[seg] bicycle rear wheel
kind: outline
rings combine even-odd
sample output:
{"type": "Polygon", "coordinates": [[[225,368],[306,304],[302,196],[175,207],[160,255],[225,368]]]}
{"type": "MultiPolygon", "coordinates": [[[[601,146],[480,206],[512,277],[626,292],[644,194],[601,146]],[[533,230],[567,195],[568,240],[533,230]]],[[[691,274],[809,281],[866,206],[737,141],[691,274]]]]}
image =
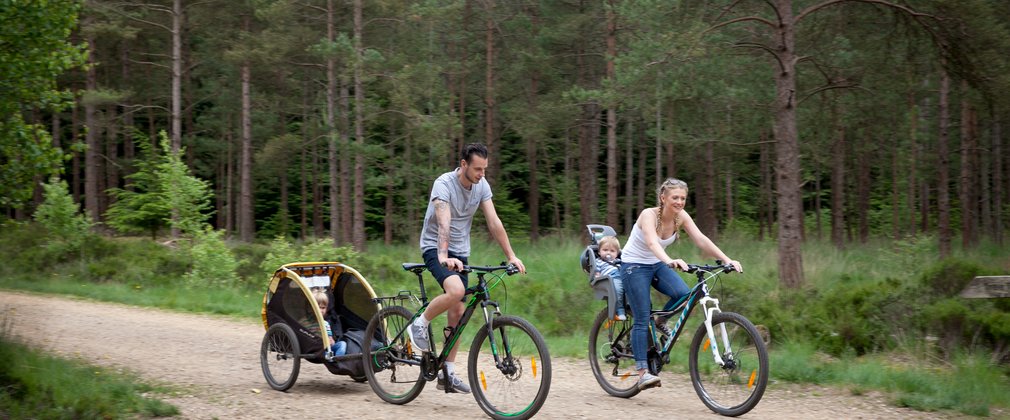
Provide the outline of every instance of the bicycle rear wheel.
{"type": "Polygon", "coordinates": [[[411,321],[411,313],[405,308],[398,306],[390,306],[382,309],[373,316],[366,329],[362,351],[362,361],[367,381],[375,393],[383,400],[395,404],[406,404],[418,396],[426,383],[422,378],[421,352],[413,350],[406,328],[411,321]]]}
{"type": "Polygon", "coordinates": [[[473,394],[480,407],[494,419],[526,419],[536,414],[546,400],[550,388],[551,376],[550,355],[542,335],[528,322],[520,318],[506,315],[495,318],[492,323],[494,336],[493,345],[485,325],[477,331],[468,356],[468,372],[473,394]],[[496,363],[496,355],[501,363],[496,363]]]}
{"type": "Polygon", "coordinates": [[[600,385],[607,393],[619,397],[628,398],[636,395],[640,392],[637,386],[638,380],[638,375],[631,346],[631,328],[633,323],[630,313],[626,321],[619,321],[609,318],[608,308],[603,308],[594,321],[589,338],[589,359],[593,374],[600,385]]]}
{"type": "Polygon", "coordinates": [[[756,406],[762,397],[767,384],[768,374],[768,360],[766,348],[756,329],[750,321],[737,313],[723,312],[713,316],[712,325],[716,347],[712,342],[709,338],[704,324],[699,327],[691,343],[689,364],[691,377],[694,388],[704,404],[716,413],[727,416],[737,416],[747,413],[756,406]],[[713,352],[717,348],[725,364],[720,365],[715,362],[713,352]]]}

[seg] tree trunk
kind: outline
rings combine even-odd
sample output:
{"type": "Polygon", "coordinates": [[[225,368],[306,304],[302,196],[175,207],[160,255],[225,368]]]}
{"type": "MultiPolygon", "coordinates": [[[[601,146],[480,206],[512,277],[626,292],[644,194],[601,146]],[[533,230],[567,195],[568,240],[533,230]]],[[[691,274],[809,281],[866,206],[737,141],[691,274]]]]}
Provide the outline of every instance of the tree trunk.
{"type": "MultiPolygon", "coordinates": [[[[918,128],[919,110],[915,100],[914,90],[910,89],[908,96],[908,106],[910,111],[909,132],[911,159],[909,160],[908,177],[908,197],[907,201],[908,205],[908,234],[914,237],[917,233],[916,224],[917,207],[918,177],[918,161],[920,158],[920,150],[921,146],[918,140],[918,128]]],[[[899,149],[894,150],[895,156],[899,155],[899,149]]]]}
{"type": "Polygon", "coordinates": [[[364,113],[365,99],[362,64],[363,60],[363,27],[362,14],[363,4],[362,0],[353,0],[354,44],[356,58],[354,66],[355,116],[355,134],[356,142],[359,147],[355,154],[354,173],[354,202],[352,243],[357,251],[365,251],[365,240],[364,219],[365,215],[364,188],[364,173],[365,157],[362,151],[365,145],[364,113]]]}
{"type": "Polygon", "coordinates": [[[309,141],[308,135],[304,135],[300,150],[301,157],[299,166],[300,186],[300,236],[303,240],[308,238],[308,198],[309,194],[308,185],[308,176],[306,168],[308,167],[306,148],[309,141]]]}
{"type": "MultiPolygon", "coordinates": [[[[606,163],[607,172],[606,214],[605,219],[608,226],[617,227],[619,222],[618,201],[618,178],[617,115],[616,103],[609,100],[607,112],[607,130],[606,163]]],[[[606,65],[606,78],[616,85],[616,77],[615,60],[617,52],[616,44],[617,30],[617,17],[614,9],[615,5],[613,0],[610,0],[607,10],[606,41],[607,48],[606,65]]]]}
{"type": "Polygon", "coordinates": [[[346,83],[341,83],[339,87],[339,99],[340,113],[338,133],[342,153],[339,154],[340,172],[339,180],[340,198],[340,243],[345,244],[352,244],[354,199],[351,189],[351,163],[349,150],[350,142],[350,108],[349,99],[350,93],[346,83]]]}
{"type": "Polygon", "coordinates": [[[495,0],[485,0],[486,13],[485,28],[485,117],[484,125],[486,145],[488,149],[489,158],[486,176],[492,184],[501,179],[501,155],[497,135],[496,124],[497,110],[495,79],[495,40],[494,35],[495,27],[494,16],[495,0]]]}
{"type": "MultiPolygon", "coordinates": [[[[105,162],[106,189],[118,188],[119,184],[118,155],[118,147],[119,133],[117,121],[117,105],[113,104],[107,105],[105,162]]],[[[107,198],[107,205],[103,208],[103,212],[115,201],[115,197],[108,193],[107,198]]]]}
{"type": "Polygon", "coordinates": [[[393,178],[387,176],[385,192],[386,192],[384,210],[384,244],[388,246],[392,244],[393,240],[393,227],[396,213],[394,210],[394,191],[393,178]]]}
{"type": "Polygon", "coordinates": [[[734,177],[733,176],[732,168],[727,167],[724,180],[725,184],[725,218],[724,227],[728,225],[735,217],[733,181],[734,177]]]}
{"type": "Polygon", "coordinates": [[[949,183],[949,154],[948,150],[949,124],[949,101],[950,81],[949,76],[945,69],[941,68],[941,75],[939,97],[939,117],[938,158],[938,179],[937,196],[939,243],[939,253],[941,258],[948,258],[951,254],[951,239],[949,183]]]}
{"type": "Polygon", "coordinates": [[[759,198],[760,202],[759,207],[759,241],[764,241],[765,234],[771,235],[774,215],[771,196],[774,189],[772,182],[773,174],[770,152],[770,147],[767,141],[767,132],[763,130],[760,134],[760,144],[759,167],[761,178],[761,184],[759,190],[759,198]]]}
{"type": "MultiPolygon", "coordinates": [[[[255,234],[252,177],[251,173],[252,167],[251,86],[251,68],[249,62],[244,62],[241,67],[241,142],[239,172],[240,184],[239,192],[240,196],[238,208],[238,227],[240,240],[244,242],[253,242],[255,234]]],[[[248,29],[248,17],[246,17],[246,28],[248,29]]]]}
{"type": "Polygon", "coordinates": [[[714,141],[707,140],[703,143],[701,152],[702,158],[702,169],[704,176],[695,195],[696,200],[695,205],[698,209],[697,218],[698,226],[701,231],[714,240],[718,240],[718,233],[716,217],[717,213],[715,206],[716,188],[717,182],[716,178],[715,165],[714,141]]]}
{"type": "MultiPolygon", "coordinates": [[[[636,207],[639,213],[645,209],[648,205],[646,201],[646,169],[649,153],[647,145],[645,141],[636,142],[637,146],[638,163],[637,168],[637,182],[636,207]]],[[[642,135],[638,138],[643,139],[647,137],[643,128],[642,135]]],[[[630,234],[633,224],[629,226],[627,233],[630,234]]],[[[637,221],[637,213],[631,217],[637,221]]]]}
{"type": "MultiPolygon", "coordinates": [[[[80,153],[75,149],[72,153],[71,164],[71,173],[69,177],[71,184],[71,189],[75,202],[82,203],[81,188],[80,169],[80,153]]],[[[71,142],[75,142],[79,141],[80,131],[80,124],[78,112],[79,106],[78,102],[74,101],[71,106],[71,142]]],[[[78,92],[75,92],[75,98],[78,92]]]]}
{"type": "Polygon", "coordinates": [[[796,117],[796,107],[795,36],[794,20],[791,0],[775,0],[779,18],[777,44],[775,50],[779,66],[775,70],[776,94],[774,102],[774,131],[776,142],[776,177],[778,217],[778,226],[779,279],[783,286],[790,288],[800,287],[804,282],[801,246],[802,203],[800,192],[800,179],[799,147],[796,117]]]}
{"type": "Polygon", "coordinates": [[[1004,203],[1003,173],[1006,163],[1004,159],[1004,153],[1002,145],[1001,130],[1001,123],[993,113],[992,143],[993,141],[993,183],[994,225],[994,240],[999,246],[1003,244],[1004,227],[1002,211],[1004,203]]]}
{"type": "MultiPolygon", "coordinates": [[[[858,223],[858,239],[861,244],[865,244],[869,238],[869,201],[867,198],[871,196],[871,167],[870,163],[874,154],[874,150],[866,150],[865,145],[863,149],[859,154],[859,158],[857,162],[857,195],[856,204],[858,223]]],[[[866,143],[872,144],[872,139],[866,143]]]]}
{"type": "Polygon", "coordinates": [[[235,212],[236,203],[234,191],[235,168],[234,140],[231,128],[231,116],[228,116],[229,123],[225,133],[225,139],[227,146],[225,164],[225,202],[223,210],[225,213],[224,227],[229,236],[236,231],[235,212]]]}
{"type": "MultiPolygon", "coordinates": [[[[182,31],[183,9],[182,4],[183,0],[173,0],[171,43],[171,122],[171,149],[172,153],[180,151],[181,145],[181,108],[182,58],[181,54],[182,48],[182,31]]],[[[248,30],[248,16],[245,24],[247,32],[248,30]]]]}
{"type": "Polygon", "coordinates": [[[322,189],[322,180],[320,176],[321,169],[320,154],[317,148],[318,142],[312,141],[312,163],[311,167],[312,173],[312,207],[313,235],[316,239],[325,237],[325,229],[323,219],[323,207],[324,199],[322,189]]]}
{"type": "MultiPolygon", "coordinates": [[[[597,193],[596,188],[597,158],[595,143],[597,137],[592,133],[598,113],[596,104],[592,102],[581,106],[581,113],[578,130],[579,160],[578,164],[580,215],[580,225],[584,226],[589,224],[598,223],[596,212],[597,193]]],[[[580,44],[576,51],[577,78],[576,82],[578,86],[588,87],[589,81],[587,65],[585,61],[583,48],[580,44]]]]}
{"type": "MultiPolygon", "coordinates": [[[[87,146],[85,153],[84,171],[85,185],[84,191],[85,199],[85,209],[92,222],[100,222],[99,193],[99,183],[98,158],[99,145],[98,136],[99,132],[96,114],[96,105],[89,101],[84,103],[85,113],[85,125],[87,129],[85,135],[85,142],[87,146]]],[[[90,50],[85,78],[85,88],[88,92],[97,90],[98,86],[97,79],[97,64],[95,56],[95,49],[94,37],[87,35],[85,41],[90,50]]],[[[85,18],[86,22],[82,26],[87,27],[90,23],[90,18],[85,18]]]]}
{"type": "MultiPolygon", "coordinates": [[[[326,61],[326,125],[328,152],[329,197],[330,201],[330,236],[334,246],[341,245],[339,222],[340,218],[338,145],[339,135],[336,124],[337,88],[336,61],[335,57],[328,57],[326,61]]],[[[327,40],[332,43],[336,37],[334,0],[326,0],[327,9],[326,20],[327,40]]]]}
{"type": "Polygon", "coordinates": [[[634,201],[635,159],[634,161],[635,149],[635,129],[634,122],[629,118],[626,123],[626,132],[627,138],[625,152],[625,183],[624,206],[624,220],[623,229],[617,231],[622,233],[630,234],[635,218],[633,205],[634,201]]]}
{"type": "Polygon", "coordinates": [[[962,245],[964,249],[971,249],[977,242],[976,236],[977,202],[975,184],[977,163],[973,156],[977,148],[973,127],[973,108],[968,98],[968,86],[966,81],[961,82],[961,141],[960,154],[961,164],[959,182],[959,199],[961,211],[961,227],[962,245]]]}

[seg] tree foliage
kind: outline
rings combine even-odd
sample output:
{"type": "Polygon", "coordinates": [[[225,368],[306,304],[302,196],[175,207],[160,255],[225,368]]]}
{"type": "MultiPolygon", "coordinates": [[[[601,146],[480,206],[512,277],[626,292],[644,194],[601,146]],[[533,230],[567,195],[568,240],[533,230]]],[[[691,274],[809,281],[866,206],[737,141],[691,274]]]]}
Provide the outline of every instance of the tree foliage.
{"type": "Polygon", "coordinates": [[[210,215],[212,192],[208,182],[193,176],[181,158],[183,151],[171,153],[166,132],[161,132],[161,153],[145,142],[139,142],[141,153],[144,158],[136,163],[137,171],[128,176],[128,189],[115,189],[111,192],[117,199],[106,214],[109,225],[123,232],[147,231],[155,238],[159,230],[168,227],[175,227],[188,236],[194,236],[203,232],[206,221],[210,215]]]}
{"type": "Polygon", "coordinates": [[[76,26],[80,2],[72,0],[30,0],[26,1],[4,0],[0,2],[0,207],[18,207],[31,196],[35,185],[33,179],[59,173],[63,162],[63,154],[52,145],[52,138],[44,126],[33,121],[25,121],[25,114],[40,110],[51,112],[62,110],[68,103],[71,97],[68,91],[57,87],[57,78],[67,70],[83,65],[85,58],[84,45],[75,45],[68,41],[72,29],[76,26]]]}
{"type": "Polygon", "coordinates": [[[80,206],[74,202],[73,197],[69,194],[66,182],[54,177],[48,183],[43,185],[45,201],[37,207],[33,216],[36,221],[46,228],[55,240],[48,245],[57,247],[66,246],[65,251],[78,251],[89,236],[92,223],[80,210],[80,206]]]}

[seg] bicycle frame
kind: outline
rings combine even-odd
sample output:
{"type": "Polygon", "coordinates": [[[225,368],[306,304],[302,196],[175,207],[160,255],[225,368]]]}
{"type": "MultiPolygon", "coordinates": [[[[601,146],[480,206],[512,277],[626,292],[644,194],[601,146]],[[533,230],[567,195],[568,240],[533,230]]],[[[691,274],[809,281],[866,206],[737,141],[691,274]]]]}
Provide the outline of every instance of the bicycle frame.
{"type": "MultiPolygon", "coordinates": [[[[650,311],[651,315],[671,315],[676,312],[678,307],[683,307],[679,318],[674,326],[672,337],[658,351],[666,358],[686,325],[686,320],[695,307],[701,306],[705,318],[703,322],[706,328],[708,338],[713,349],[714,361],[722,367],[725,363],[721,356],[712,323],[714,315],[721,312],[719,305],[719,300],[710,296],[707,282],[723,272],[713,272],[698,268],[695,272],[698,278],[698,282],[687,295],[673,305],[673,309],[656,310],[650,311]]],[[[729,343],[728,334],[723,326],[721,332],[722,342],[729,343]]],[[[652,335],[653,343],[657,343],[654,322],[650,318],[650,325],[653,331],[652,335]]],[[[727,353],[733,350],[727,347],[727,353]]]]}
{"type": "MultiPolygon", "coordinates": [[[[490,292],[504,281],[502,275],[492,272],[499,269],[505,269],[504,266],[494,267],[470,266],[468,271],[477,271],[478,285],[466,289],[464,296],[470,296],[466,304],[463,314],[455,327],[447,326],[449,334],[445,336],[442,352],[437,352],[434,341],[431,342],[431,354],[438,354],[430,372],[424,372],[426,379],[431,380],[437,373],[438,368],[443,367],[450,352],[460,337],[471,318],[478,304],[481,306],[495,363],[498,368],[502,367],[497,344],[492,329],[492,320],[495,315],[500,315],[498,302],[490,299],[490,292]],[[494,277],[490,286],[484,277],[489,274],[494,277]],[[494,312],[488,313],[488,306],[494,306],[494,312]]],[[[427,270],[423,264],[407,269],[418,276],[419,287],[421,296],[420,300],[421,305],[411,318],[407,326],[424,313],[430,302],[427,298],[423,282],[423,272],[427,270]]],[[[396,340],[400,339],[406,332],[405,328],[397,333],[396,340]]],[[[404,360],[405,363],[416,364],[424,364],[415,360],[404,360]]],[[[504,348],[508,350],[508,343],[503,341],[504,348]]],[[[429,325],[429,338],[432,332],[429,325]]]]}

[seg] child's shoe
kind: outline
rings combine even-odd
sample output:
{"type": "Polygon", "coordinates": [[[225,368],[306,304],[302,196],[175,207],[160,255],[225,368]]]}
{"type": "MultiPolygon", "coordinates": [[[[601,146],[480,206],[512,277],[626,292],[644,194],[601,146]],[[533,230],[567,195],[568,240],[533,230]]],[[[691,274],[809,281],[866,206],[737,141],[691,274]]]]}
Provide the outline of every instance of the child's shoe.
{"type": "Polygon", "coordinates": [[[618,312],[615,317],[615,319],[619,321],[623,321],[627,320],[627,318],[626,314],[622,312],[618,312]]]}

